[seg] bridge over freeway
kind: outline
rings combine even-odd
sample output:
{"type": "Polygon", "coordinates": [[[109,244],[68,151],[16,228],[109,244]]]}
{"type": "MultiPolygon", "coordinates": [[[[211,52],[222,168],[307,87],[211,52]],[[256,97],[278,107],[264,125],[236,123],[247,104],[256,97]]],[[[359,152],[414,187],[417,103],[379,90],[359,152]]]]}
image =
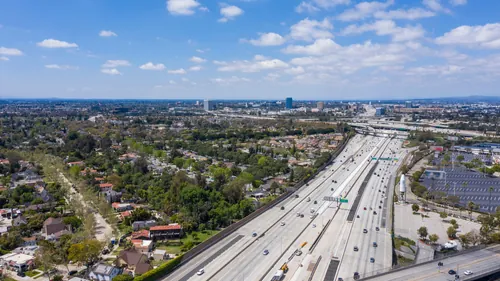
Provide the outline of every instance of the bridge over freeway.
{"type": "Polygon", "coordinates": [[[455,280],[455,276],[448,273],[451,269],[456,271],[460,278],[456,280],[477,280],[495,274],[500,273],[500,245],[497,245],[476,250],[469,251],[449,257],[430,261],[415,265],[394,270],[378,274],[367,274],[371,276],[359,280],[382,281],[394,281],[398,280],[415,281],[424,281],[455,280]],[[467,270],[473,271],[471,275],[466,275],[463,273],[467,270]],[[443,266],[439,267],[437,262],[442,262],[443,266]]]}

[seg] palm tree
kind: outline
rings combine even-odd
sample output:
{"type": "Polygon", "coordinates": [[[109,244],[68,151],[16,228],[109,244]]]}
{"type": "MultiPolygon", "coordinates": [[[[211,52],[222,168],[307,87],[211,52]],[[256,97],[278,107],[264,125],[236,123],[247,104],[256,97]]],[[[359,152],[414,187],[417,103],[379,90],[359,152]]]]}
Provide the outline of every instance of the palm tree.
{"type": "Polygon", "coordinates": [[[475,205],[475,203],[471,201],[469,201],[468,203],[469,215],[471,220],[472,210],[474,209],[475,205]]]}
{"type": "Polygon", "coordinates": [[[490,196],[489,197],[489,206],[491,206],[492,192],[494,191],[494,187],[492,186],[490,186],[489,189],[490,196]]]}

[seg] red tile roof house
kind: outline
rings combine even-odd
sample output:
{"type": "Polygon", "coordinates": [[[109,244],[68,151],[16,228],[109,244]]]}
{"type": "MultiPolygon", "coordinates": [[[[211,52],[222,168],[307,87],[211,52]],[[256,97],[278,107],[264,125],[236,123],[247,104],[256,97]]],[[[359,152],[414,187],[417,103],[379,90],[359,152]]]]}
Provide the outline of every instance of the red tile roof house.
{"type": "Polygon", "coordinates": [[[100,191],[102,192],[106,192],[112,190],[113,186],[113,184],[109,183],[102,183],[100,184],[99,185],[100,191]]]}
{"type": "Polygon", "coordinates": [[[120,218],[122,222],[126,217],[129,217],[133,214],[129,211],[125,211],[120,213],[120,218]]]}
{"type": "Polygon", "coordinates": [[[149,230],[144,229],[139,231],[133,232],[132,231],[131,238],[132,239],[143,239],[147,240],[150,239],[150,234],[149,230]]]}
{"type": "Polygon", "coordinates": [[[179,224],[174,223],[176,224],[163,225],[150,227],[150,235],[153,240],[175,239],[182,237],[182,226],[179,224]]]}

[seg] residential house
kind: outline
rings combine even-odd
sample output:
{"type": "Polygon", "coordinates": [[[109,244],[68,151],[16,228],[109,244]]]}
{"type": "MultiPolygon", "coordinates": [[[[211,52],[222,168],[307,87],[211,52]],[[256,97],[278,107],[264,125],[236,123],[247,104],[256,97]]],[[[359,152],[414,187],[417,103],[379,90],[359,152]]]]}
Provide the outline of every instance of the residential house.
{"type": "Polygon", "coordinates": [[[149,230],[145,229],[143,229],[138,231],[132,232],[130,239],[137,239],[150,240],[151,237],[150,234],[149,230]]]}
{"type": "Polygon", "coordinates": [[[6,234],[7,234],[11,227],[12,226],[0,226],[0,236],[6,234]]]}
{"type": "Polygon", "coordinates": [[[135,250],[124,250],[120,252],[117,258],[116,265],[124,268],[124,272],[131,272],[134,276],[138,275],[143,274],[153,268],[149,263],[149,259],[146,255],[135,250]]]}
{"type": "Polygon", "coordinates": [[[153,253],[153,258],[156,260],[166,260],[168,259],[168,255],[166,251],[167,250],[156,249],[153,253]]]}
{"type": "Polygon", "coordinates": [[[90,280],[78,277],[72,277],[72,278],[67,281],[90,281],[90,280]]]}
{"type": "Polygon", "coordinates": [[[51,217],[44,221],[42,231],[42,235],[48,240],[55,240],[59,239],[59,237],[65,234],[70,234],[71,232],[71,226],[69,225],[64,224],[62,218],[53,218],[51,217]]]}
{"type": "Polygon", "coordinates": [[[154,244],[152,240],[134,239],[131,240],[131,241],[134,247],[138,252],[145,254],[147,254],[152,251],[154,244]]]}
{"type": "Polygon", "coordinates": [[[104,183],[105,179],[104,177],[95,177],[94,180],[99,183],[101,184],[104,183]]]}
{"type": "Polygon", "coordinates": [[[117,192],[113,190],[109,190],[109,191],[104,192],[105,197],[107,202],[111,204],[111,203],[120,202],[122,195],[122,193],[121,192],[117,192]]]}
{"type": "Polygon", "coordinates": [[[27,247],[28,246],[36,246],[37,244],[37,238],[34,236],[30,236],[32,237],[24,237],[22,238],[24,242],[23,245],[23,246],[27,247]]]}
{"type": "Polygon", "coordinates": [[[123,221],[126,219],[124,218],[130,217],[132,215],[131,211],[123,211],[125,212],[121,212],[120,215],[120,220],[123,221]]]}
{"type": "Polygon", "coordinates": [[[132,210],[133,208],[133,206],[131,204],[127,203],[122,203],[114,202],[116,203],[112,203],[112,207],[115,211],[119,212],[123,212],[128,210],[132,210]]]}
{"type": "Polygon", "coordinates": [[[153,220],[150,220],[146,221],[135,221],[132,223],[132,227],[134,231],[145,228],[149,228],[157,225],[157,222],[153,220]]]}
{"type": "Polygon", "coordinates": [[[89,278],[92,280],[99,281],[112,281],[112,279],[121,273],[121,269],[120,268],[101,263],[99,263],[94,266],[89,274],[89,278]]]}
{"type": "Polygon", "coordinates": [[[0,256],[0,265],[4,268],[6,268],[15,271],[27,271],[33,268],[34,262],[35,257],[33,256],[20,253],[11,253],[4,255],[0,256]]]}
{"type": "Polygon", "coordinates": [[[102,192],[106,192],[112,190],[113,186],[113,184],[109,183],[102,183],[100,184],[99,185],[100,191],[102,192]]]}
{"type": "Polygon", "coordinates": [[[21,216],[18,216],[12,220],[12,226],[15,226],[26,225],[28,222],[26,218],[24,216],[20,215],[21,216]]]}
{"type": "Polygon", "coordinates": [[[179,224],[175,223],[173,224],[156,226],[150,227],[150,236],[155,240],[171,239],[176,238],[180,238],[182,235],[182,226],[179,224]]]}

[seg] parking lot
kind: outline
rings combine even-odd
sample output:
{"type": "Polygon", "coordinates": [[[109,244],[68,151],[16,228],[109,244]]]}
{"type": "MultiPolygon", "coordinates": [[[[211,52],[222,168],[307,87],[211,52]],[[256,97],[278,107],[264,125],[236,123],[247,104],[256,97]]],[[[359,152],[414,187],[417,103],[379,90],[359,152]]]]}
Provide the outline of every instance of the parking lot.
{"type": "Polygon", "coordinates": [[[453,169],[448,167],[443,170],[446,174],[445,179],[434,180],[426,178],[422,179],[422,184],[427,187],[430,191],[441,191],[446,193],[449,195],[456,195],[460,200],[460,204],[465,205],[470,201],[474,202],[477,205],[479,205],[479,210],[485,212],[495,212],[497,207],[500,206],[500,178],[490,177],[475,171],[469,171],[462,167],[453,169]],[[490,196],[490,187],[494,187],[491,193],[491,199],[490,196]],[[448,184],[448,189],[445,185],[448,184]]]}

